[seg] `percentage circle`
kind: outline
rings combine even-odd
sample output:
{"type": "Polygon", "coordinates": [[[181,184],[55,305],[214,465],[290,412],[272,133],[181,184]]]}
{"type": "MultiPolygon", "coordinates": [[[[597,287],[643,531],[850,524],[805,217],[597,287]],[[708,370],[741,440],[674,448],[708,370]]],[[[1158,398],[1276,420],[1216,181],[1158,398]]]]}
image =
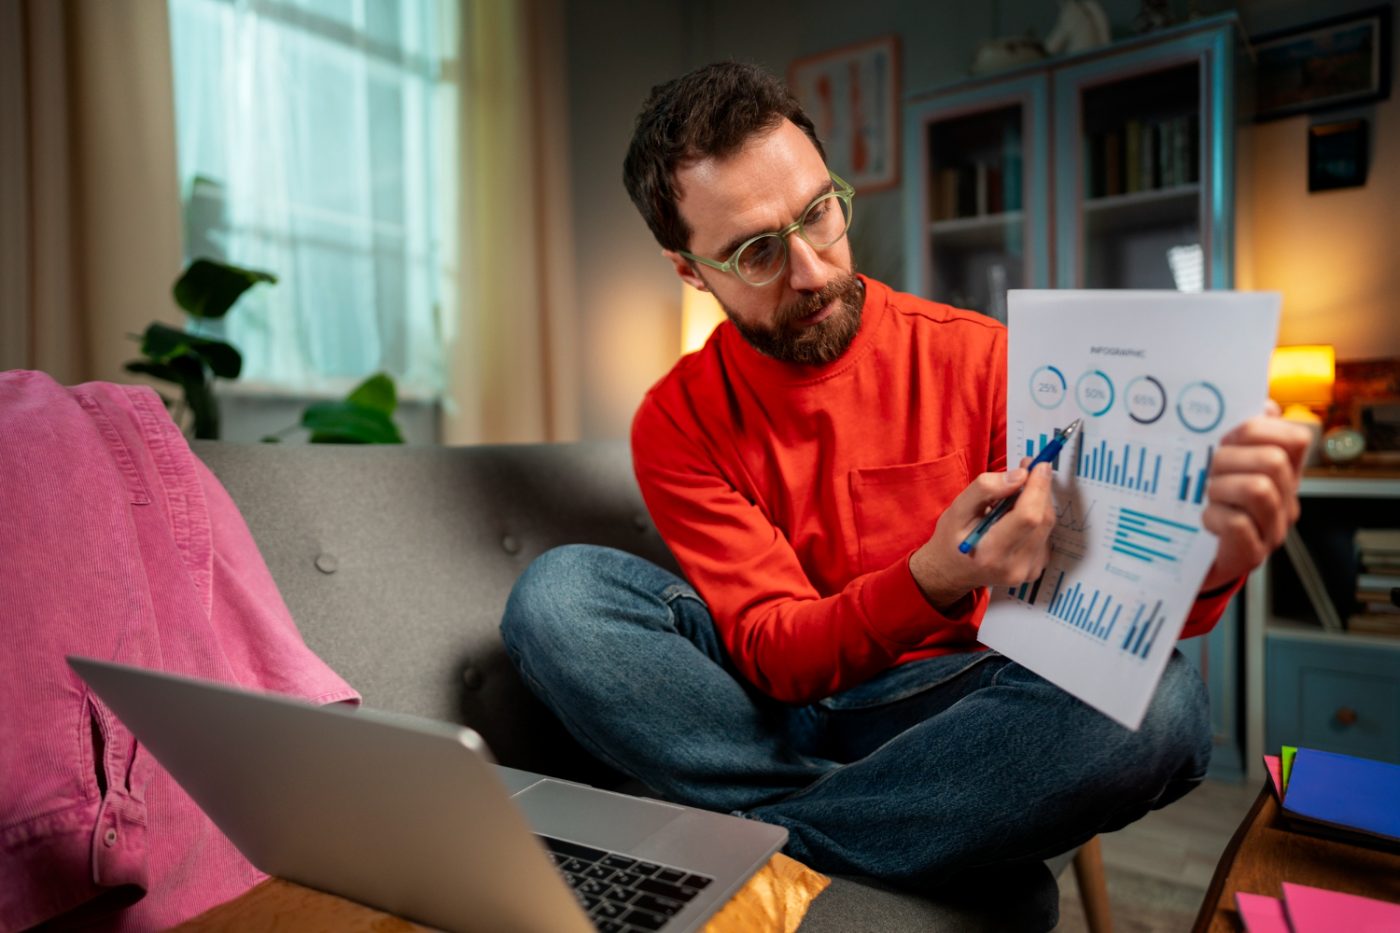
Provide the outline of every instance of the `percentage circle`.
{"type": "Polygon", "coordinates": [[[1199,381],[1188,385],[1182,390],[1176,405],[1177,414],[1183,425],[1190,430],[1197,433],[1206,433],[1217,427],[1223,418],[1225,409],[1223,396],[1219,390],[1209,382],[1199,381]]]}
{"type": "Polygon", "coordinates": [[[1130,383],[1125,391],[1126,406],[1130,417],[1139,424],[1152,424],[1161,418],[1167,408],[1167,398],[1163,385],[1152,376],[1139,376],[1130,383]]]}
{"type": "Polygon", "coordinates": [[[1067,383],[1061,371],[1054,366],[1044,365],[1033,372],[1030,381],[1030,389],[1032,400],[1040,407],[1047,409],[1057,408],[1063,401],[1067,392],[1067,383]]]}
{"type": "Polygon", "coordinates": [[[1108,412],[1112,406],[1115,396],[1114,386],[1110,378],[1101,370],[1088,370],[1080,377],[1076,385],[1076,399],[1081,409],[1091,416],[1098,417],[1108,412]]]}

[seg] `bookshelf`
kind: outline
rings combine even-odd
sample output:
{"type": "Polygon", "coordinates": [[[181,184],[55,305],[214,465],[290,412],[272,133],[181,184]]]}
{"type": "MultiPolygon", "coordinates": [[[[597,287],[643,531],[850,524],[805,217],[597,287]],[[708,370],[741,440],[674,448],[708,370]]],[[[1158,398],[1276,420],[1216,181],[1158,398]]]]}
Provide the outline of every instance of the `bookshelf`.
{"type": "Polygon", "coordinates": [[[1176,288],[1183,275],[1206,288],[1230,288],[1233,263],[1233,92],[1235,17],[1226,13],[1073,56],[1059,58],[909,96],[904,107],[904,157],[906,166],[906,290],[1003,319],[1008,288],[1176,288]]]}
{"type": "MultiPolygon", "coordinates": [[[[906,291],[1004,319],[1009,288],[1174,288],[1184,272],[1203,288],[1230,288],[1233,283],[1233,180],[1235,15],[1221,14],[1092,50],[906,96],[903,115],[906,291]]],[[[1236,599],[1210,635],[1181,643],[1181,650],[1202,673],[1210,693],[1215,749],[1212,772],[1237,775],[1244,769],[1241,610],[1236,599]]]]}
{"type": "Polygon", "coordinates": [[[1017,77],[959,85],[912,101],[905,106],[905,163],[920,167],[906,184],[906,255],[909,290],[1004,320],[1007,289],[1044,286],[1050,274],[1049,80],[1043,71],[1033,71],[1017,77]]]}
{"type": "Polygon", "coordinates": [[[1400,529],[1400,474],[1316,469],[1305,476],[1299,491],[1302,511],[1293,540],[1250,576],[1245,589],[1246,725],[1247,766],[1251,777],[1262,778],[1261,750],[1284,744],[1294,744],[1400,762],[1400,636],[1352,630],[1347,622],[1357,609],[1357,583],[1362,570],[1356,543],[1357,529],[1400,529]]]}

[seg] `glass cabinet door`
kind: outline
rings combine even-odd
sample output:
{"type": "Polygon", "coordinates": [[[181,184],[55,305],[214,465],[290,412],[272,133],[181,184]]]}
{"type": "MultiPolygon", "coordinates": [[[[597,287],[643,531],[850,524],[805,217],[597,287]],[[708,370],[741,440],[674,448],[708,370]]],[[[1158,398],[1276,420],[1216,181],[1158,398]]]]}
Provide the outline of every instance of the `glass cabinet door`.
{"type": "Polygon", "coordinates": [[[1005,322],[1007,288],[1045,287],[1050,283],[1047,241],[1049,235],[1046,101],[1048,81],[1043,75],[980,86],[946,95],[933,94],[906,107],[905,137],[906,161],[913,171],[906,204],[907,290],[931,299],[978,311],[1005,322]]]}
{"type": "Polygon", "coordinates": [[[1232,279],[1232,165],[1227,155],[1232,116],[1228,95],[1230,60],[1229,32],[1218,30],[1059,70],[1055,76],[1055,100],[1060,117],[1056,142],[1057,248],[1057,286],[1075,288],[1127,288],[1193,290],[1230,287],[1232,279]]]}

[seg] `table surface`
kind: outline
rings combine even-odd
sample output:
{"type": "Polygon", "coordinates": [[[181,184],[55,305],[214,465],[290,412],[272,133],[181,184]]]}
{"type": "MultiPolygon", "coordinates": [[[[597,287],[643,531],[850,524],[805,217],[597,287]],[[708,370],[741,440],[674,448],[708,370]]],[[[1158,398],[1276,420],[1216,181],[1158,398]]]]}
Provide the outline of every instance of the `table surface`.
{"type": "Polygon", "coordinates": [[[1304,834],[1288,828],[1270,784],[1266,784],[1221,857],[1193,929],[1195,933],[1240,933],[1245,929],[1236,908],[1235,893],[1242,892],[1281,897],[1285,881],[1400,903],[1400,855],[1339,841],[1304,834]]]}

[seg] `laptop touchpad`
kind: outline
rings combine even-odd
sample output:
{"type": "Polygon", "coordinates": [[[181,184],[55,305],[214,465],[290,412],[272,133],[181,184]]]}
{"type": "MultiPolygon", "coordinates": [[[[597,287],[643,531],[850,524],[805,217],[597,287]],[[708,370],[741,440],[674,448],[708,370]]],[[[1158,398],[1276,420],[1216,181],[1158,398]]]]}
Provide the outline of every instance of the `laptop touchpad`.
{"type": "Polygon", "coordinates": [[[613,793],[590,787],[549,780],[543,780],[515,796],[512,800],[522,809],[535,832],[616,850],[626,850],[637,845],[667,825],[685,811],[681,808],[670,804],[613,793]]]}

